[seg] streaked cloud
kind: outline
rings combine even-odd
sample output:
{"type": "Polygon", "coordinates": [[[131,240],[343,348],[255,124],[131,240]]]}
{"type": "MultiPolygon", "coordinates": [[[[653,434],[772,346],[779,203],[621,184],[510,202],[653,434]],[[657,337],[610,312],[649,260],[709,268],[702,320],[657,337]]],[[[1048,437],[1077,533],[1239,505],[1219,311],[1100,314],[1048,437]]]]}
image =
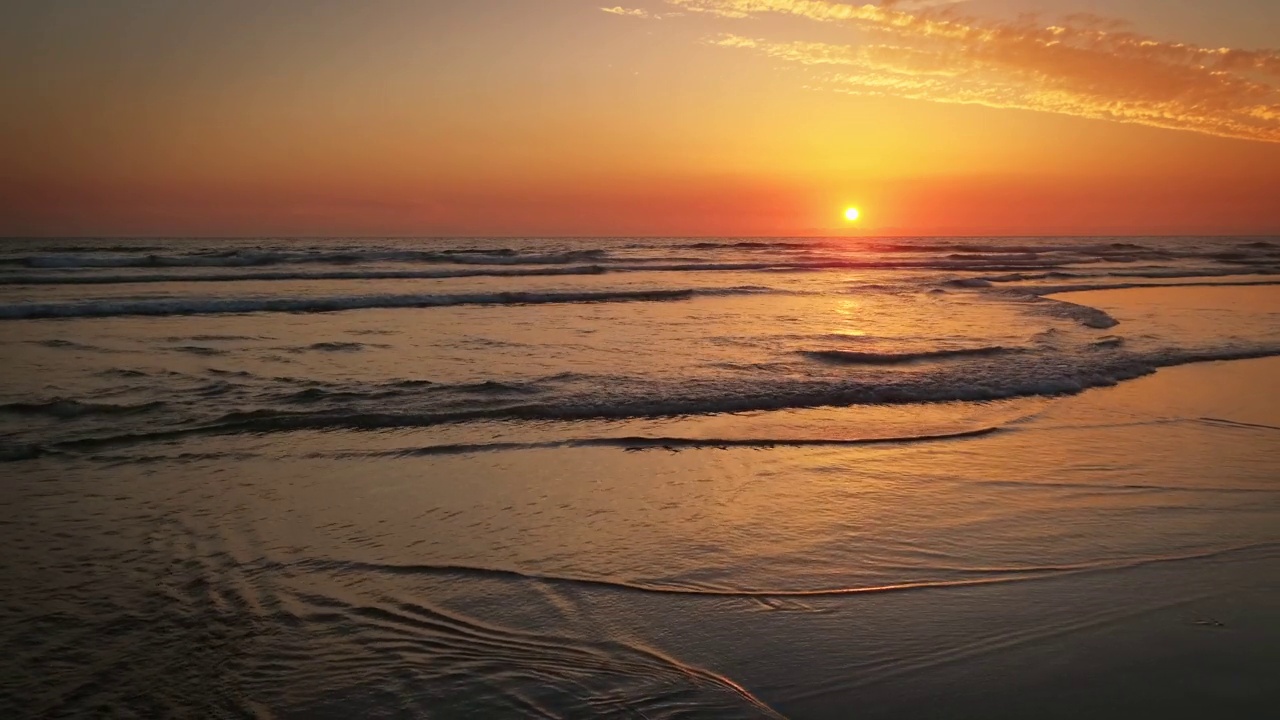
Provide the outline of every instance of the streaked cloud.
{"type": "Polygon", "coordinates": [[[643,9],[627,8],[618,6],[612,7],[603,7],[599,8],[604,12],[616,15],[630,17],[645,19],[661,19],[662,16],[643,9]]]}
{"type": "Polygon", "coordinates": [[[692,13],[709,15],[737,19],[744,19],[752,16],[750,12],[745,10],[738,10],[731,7],[720,7],[714,4],[690,4],[684,5],[685,10],[692,13]]]}
{"type": "Polygon", "coordinates": [[[681,11],[663,12],[656,12],[640,8],[627,8],[620,6],[615,6],[611,7],[599,7],[600,10],[607,13],[620,16],[651,20],[660,20],[665,18],[678,17],[687,13],[681,11]]]}
{"type": "Polygon", "coordinates": [[[758,53],[789,64],[807,66],[816,73],[811,85],[839,92],[1049,112],[1267,142],[1280,142],[1280,51],[1206,47],[1157,39],[1143,34],[1116,20],[1079,13],[1052,24],[1031,20],[995,21],[963,16],[957,3],[886,2],[878,5],[859,5],[821,0],[665,0],[681,10],[733,18],[786,15],[849,29],[848,42],[785,41],[727,33],[709,39],[715,45],[758,53]]]}

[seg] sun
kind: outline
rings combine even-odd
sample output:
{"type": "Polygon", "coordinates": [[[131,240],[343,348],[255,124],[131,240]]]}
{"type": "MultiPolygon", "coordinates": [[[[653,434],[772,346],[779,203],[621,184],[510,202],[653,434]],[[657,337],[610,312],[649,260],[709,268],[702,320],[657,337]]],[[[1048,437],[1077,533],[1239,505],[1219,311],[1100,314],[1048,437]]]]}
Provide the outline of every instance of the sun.
{"type": "Polygon", "coordinates": [[[844,215],[846,219],[851,222],[857,221],[860,217],[860,213],[858,209],[854,207],[850,207],[845,210],[844,215]]]}

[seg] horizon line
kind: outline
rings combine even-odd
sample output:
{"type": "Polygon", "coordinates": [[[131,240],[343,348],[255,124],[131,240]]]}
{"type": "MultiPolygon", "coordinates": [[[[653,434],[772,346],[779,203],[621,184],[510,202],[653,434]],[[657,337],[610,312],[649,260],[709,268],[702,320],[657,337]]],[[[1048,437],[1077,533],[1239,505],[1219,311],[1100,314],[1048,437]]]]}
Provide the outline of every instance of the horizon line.
{"type": "Polygon", "coordinates": [[[967,233],[941,233],[811,234],[807,233],[785,234],[511,234],[502,233],[467,235],[439,234],[367,234],[355,235],[269,234],[202,235],[144,234],[76,235],[0,235],[0,241],[27,240],[253,240],[269,239],[290,240],[461,240],[494,239],[561,240],[666,239],[872,239],[901,238],[952,238],[956,239],[979,238],[1016,239],[1025,238],[1184,238],[1188,237],[1227,238],[1280,237],[1280,230],[1272,232],[1246,233],[1173,233],[1169,232],[1151,233],[1122,232],[1118,233],[1049,233],[1045,234],[967,233]]]}

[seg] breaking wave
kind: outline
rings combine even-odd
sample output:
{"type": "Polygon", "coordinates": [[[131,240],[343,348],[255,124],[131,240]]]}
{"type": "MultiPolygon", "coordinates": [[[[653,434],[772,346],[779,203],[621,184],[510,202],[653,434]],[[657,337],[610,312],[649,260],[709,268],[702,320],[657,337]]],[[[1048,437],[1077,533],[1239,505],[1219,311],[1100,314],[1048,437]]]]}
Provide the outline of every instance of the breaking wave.
{"type": "MultiPolygon", "coordinates": [[[[990,401],[1021,397],[1067,395],[1149,374],[1160,367],[1213,360],[1244,359],[1280,355],[1280,346],[1206,351],[1183,351],[1144,356],[1096,347],[1072,365],[1053,355],[1038,358],[1033,352],[979,357],[987,366],[940,366],[929,373],[879,377],[873,383],[857,373],[848,378],[775,380],[764,389],[753,381],[700,388],[695,384],[638,387],[626,392],[599,392],[622,383],[595,376],[567,378],[568,386],[557,387],[552,379],[523,383],[490,381],[459,384],[407,381],[357,389],[299,387],[287,377],[278,382],[292,388],[271,398],[258,394],[251,399],[271,406],[201,418],[176,416],[156,427],[116,434],[79,434],[50,446],[71,449],[127,444],[202,435],[265,434],[300,431],[409,429],[482,422],[557,422],[640,420],[811,408],[965,401],[990,401]],[[468,402],[468,395],[484,401],[468,402]]],[[[607,444],[626,448],[739,445],[838,444],[834,439],[644,437],[574,440],[584,445],[607,444]]],[[[903,437],[854,436],[842,442],[857,443],[945,439],[995,431],[986,427],[949,434],[903,437]]],[[[59,401],[46,405],[10,407],[9,412],[82,414],[90,404],[59,401]]],[[[480,446],[465,443],[421,451],[435,454],[478,451],[480,446]]],[[[120,409],[102,408],[102,412],[136,412],[162,406],[154,404],[120,409]]]]}

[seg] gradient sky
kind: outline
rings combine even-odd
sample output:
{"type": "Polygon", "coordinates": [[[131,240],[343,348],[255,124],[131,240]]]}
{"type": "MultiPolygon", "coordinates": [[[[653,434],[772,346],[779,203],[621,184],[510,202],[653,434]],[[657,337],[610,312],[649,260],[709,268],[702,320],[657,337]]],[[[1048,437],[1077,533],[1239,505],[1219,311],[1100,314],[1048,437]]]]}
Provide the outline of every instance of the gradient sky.
{"type": "Polygon", "coordinates": [[[877,234],[1280,234],[1280,2],[1270,0],[904,0],[867,5],[818,0],[628,0],[621,5],[575,0],[205,0],[10,0],[0,10],[0,235],[777,235],[842,233],[845,206],[863,209],[857,232],[877,234]]]}

